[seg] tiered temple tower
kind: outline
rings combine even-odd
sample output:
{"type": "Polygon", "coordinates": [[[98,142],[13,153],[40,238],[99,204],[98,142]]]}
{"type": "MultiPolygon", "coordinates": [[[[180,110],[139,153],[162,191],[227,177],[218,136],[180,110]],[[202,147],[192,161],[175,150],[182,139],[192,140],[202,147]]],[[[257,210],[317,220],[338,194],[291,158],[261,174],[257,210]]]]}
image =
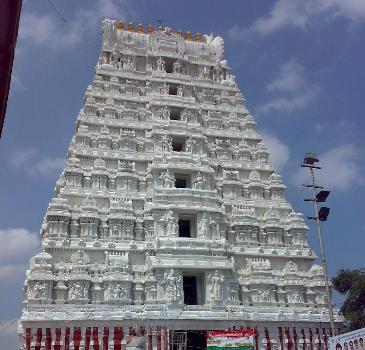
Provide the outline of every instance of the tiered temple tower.
{"type": "MultiPolygon", "coordinates": [[[[41,229],[42,251],[31,259],[24,286],[25,302],[19,328],[22,349],[48,349],[49,344],[55,344],[54,349],[91,349],[90,344],[103,344],[103,349],[120,349],[129,334],[146,334],[148,348],[167,347],[168,332],[175,330],[208,330],[246,327],[257,328],[258,348],[290,349],[291,344],[319,348],[330,332],[322,267],[312,264],[316,257],[307,241],[307,227],[301,214],[295,212],[283,196],[285,187],[269,163],[269,156],[228,65],[223,56],[224,40],[218,37],[175,33],[168,28],[155,30],[149,25],[145,34],[140,24],[135,32],[133,25],[106,19],[102,23],[103,45],[92,83],[86,90],[84,104],[77,118],[76,131],[69,148],[66,166],[56,184],[54,197],[49,206],[41,229]]],[[[342,318],[335,314],[337,325],[342,318]]]]}

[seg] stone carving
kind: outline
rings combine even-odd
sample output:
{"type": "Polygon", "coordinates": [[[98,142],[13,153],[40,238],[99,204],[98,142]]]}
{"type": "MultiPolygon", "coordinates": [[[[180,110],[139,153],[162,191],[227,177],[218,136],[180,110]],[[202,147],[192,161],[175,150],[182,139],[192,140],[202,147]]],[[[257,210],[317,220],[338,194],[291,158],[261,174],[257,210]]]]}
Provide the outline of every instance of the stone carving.
{"type": "Polygon", "coordinates": [[[219,224],[217,223],[215,219],[211,218],[209,221],[209,224],[210,236],[212,239],[216,239],[220,238],[219,228],[219,224]]]}
{"type": "Polygon", "coordinates": [[[205,190],[209,189],[208,186],[207,181],[207,177],[203,174],[200,172],[198,172],[195,176],[193,180],[193,187],[199,190],[205,190]]]}
{"type": "Polygon", "coordinates": [[[267,271],[271,270],[271,264],[269,260],[267,259],[262,259],[258,258],[256,259],[246,259],[247,265],[246,265],[248,269],[250,269],[253,271],[267,271]]]}
{"type": "Polygon", "coordinates": [[[285,265],[284,269],[284,272],[289,273],[294,273],[298,272],[298,268],[297,264],[296,264],[292,261],[291,260],[285,265]]]}
{"type": "Polygon", "coordinates": [[[76,265],[87,265],[89,262],[89,257],[86,252],[82,250],[78,250],[77,252],[72,254],[71,257],[71,261],[76,265]]]}
{"type": "Polygon", "coordinates": [[[166,224],[166,234],[167,236],[171,235],[172,236],[176,236],[177,230],[177,221],[175,217],[174,213],[172,210],[168,210],[164,219],[164,220],[166,224]]]}
{"type": "Polygon", "coordinates": [[[169,120],[170,116],[170,108],[168,106],[164,106],[161,110],[161,111],[160,115],[161,119],[165,120],[169,120]]]}
{"type": "Polygon", "coordinates": [[[191,112],[190,114],[189,110],[185,109],[183,111],[182,109],[181,116],[181,121],[188,122],[189,122],[191,117],[191,112]]]}
{"type": "Polygon", "coordinates": [[[255,289],[251,291],[251,298],[254,303],[274,303],[276,302],[275,297],[273,292],[274,291],[267,288],[262,288],[258,289],[255,289]]]}
{"type": "Polygon", "coordinates": [[[207,66],[203,66],[200,70],[199,77],[202,78],[206,79],[210,79],[210,70],[207,66]]]}
{"type": "Polygon", "coordinates": [[[174,269],[171,269],[168,274],[166,272],[164,276],[164,277],[166,285],[166,295],[168,302],[175,303],[179,302],[181,298],[181,292],[182,276],[177,273],[174,269]]]}
{"type": "Polygon", "coordinates": [[[230,288],[230,292],[229,297],[231,302],[239,303],[239,286],[236,284],[231,284],[230,288]]]}
{"type": "Polygon", "coordinates": [[[119,283],[116,284],[116,285],[112,287],[112,289],[111,294],[112,298],[117,299],[125,299],[127,298],[127,294],[128,290],[126,286],[123,286],[119,283]]]}
{"type": "Polygon", "coordinates": [[[166,135],[162,135],[161,140],[161,150],[164,152],[171,152],[172,150],[172,142],[170,137],[166,135]]]}
{"type": "Polygon", "coordinates": [[[157,70],[163,72],[161,71],[165,71],[165,63],[162,57],[159,57],[157,61],[157,70]]]}
{"type": "Polygon", "coordinates": [[[182,85],[179,85],[177,88],[177,96],[182,96],[180,97],[184,96],[184,89],[182,85]]]}
{"type": "Polygon", "coordinates": [[[160,91],[159,89],[160,94],[164,95],[168,95],[169,94],[169,90],[170,86],[168,83],[164,82],[160,87],[160,91]]]}
{"type": "Polygon", "coordinates": [[[150,284],[147,288],[147,301],[155,301],[157,298],[157,288],[155,284],[150,284]]]}
{"type": "Polygon", "coordinates": [[[204,212],[201,217],[200,222],[199,220],[199,225],[198,229],[199,235],[200,237],[209,238],[208,224],[209,218],[208,220],[208,216],[206,212],[204,212]]]}
{"type": "Polygon", "coordinates": [[[29,298],[39,300],[45,300],[47,299],[48,289],[48,284],[44,282],[41,282],[37,281],[33,286],[32,290],[30,290],[30,293],[29,298]]]}
{"type": "Polygon", "coordinates": [[[181,73],[181,62],[178,60],[177,60],[173,62],[173,73],[181,73]]]}
{"type": "Polygon", "coordinates": [[[211,300],[215,302],[218,302],[222,301],[224,296],[223,291],[224,276],[217,270],[216,269],[214,273],[210,275],[210,294],[211,300]]]}
{"type": "Polygon", "coordinates": [[[77,281],[72,283],[69,289],[69,300],[75,300],[88,299],[88,288],[85,283],[80,281],[77,281]]]}
{"type": "Polygon", "coordinates": [[[174,188],[175,186],[175,178],[173,174],[168,170],[164,172],[159,176],[160,183],[163,188],[174,188]]]}

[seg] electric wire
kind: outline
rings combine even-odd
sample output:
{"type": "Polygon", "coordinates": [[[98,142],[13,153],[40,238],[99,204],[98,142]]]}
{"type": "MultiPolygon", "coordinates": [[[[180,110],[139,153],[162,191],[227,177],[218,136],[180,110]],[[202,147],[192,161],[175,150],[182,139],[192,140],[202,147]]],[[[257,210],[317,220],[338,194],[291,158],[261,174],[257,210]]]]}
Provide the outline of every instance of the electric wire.
{"type": "Polygon", "coordinates": [[[74,33],[79,39],[81,41],[91,49],[93,49],[93,48],[79,33],[71,24],[61,12],[54,4],[51,0],[46,0],[47,2],[64,24],[68,27],[70,31],[74,33]]]}
{"type": "Polygon", "coordinates": [[[0,326],[0,333],[4,332],[6,330],[16,322],[20,319],[18,318],[15,319],[10,321],[9,321],[1,325],[0,326]]]}

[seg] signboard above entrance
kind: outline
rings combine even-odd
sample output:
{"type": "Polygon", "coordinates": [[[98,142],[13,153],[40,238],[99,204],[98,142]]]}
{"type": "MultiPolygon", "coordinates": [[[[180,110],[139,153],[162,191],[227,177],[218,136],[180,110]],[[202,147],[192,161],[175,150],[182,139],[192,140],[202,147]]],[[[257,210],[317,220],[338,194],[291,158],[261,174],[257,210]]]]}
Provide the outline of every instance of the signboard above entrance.
{"type": "Polygon", "coordinates": [[[220,331],[207,331],[207,349],[210,350],[237,349],[244,350],[254,350],[254,329],[249,329],[247,330],[242,330],[220,331]]]}

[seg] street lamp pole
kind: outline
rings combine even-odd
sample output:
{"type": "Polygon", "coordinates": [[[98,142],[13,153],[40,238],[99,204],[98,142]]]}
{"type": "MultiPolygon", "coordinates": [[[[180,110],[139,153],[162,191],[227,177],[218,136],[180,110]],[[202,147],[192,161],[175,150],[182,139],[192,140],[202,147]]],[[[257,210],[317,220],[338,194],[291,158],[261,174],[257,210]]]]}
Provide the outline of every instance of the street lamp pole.
{"type": "Polygon", "coordinates": [[[319,242],[322,265],[324,276],[325,282],[326,296],[329,314],[331,331],[333,336],[336,335],[336,332],[333,314],[331,293],[328,276],[327,265],[324,250],[321,228],[320,221],[326,221],[329,212],[329,208],[322,208],[318,211],[318,202],[324,202],[329,194],[328,190],[317,193],[316,189],[323,189],[323,187],[316,185],[315,178],[314,169],[322,169],[318,166],[316,166],[313,164],[319,161],[314,154],[307,154],[304,160],[304,164],[301,166],[304,167],[309,168],[311,176],[311,184],[303,186],[312,188],[313,195],[313,199],[306,199],[306,201],[313,201],[314,205],[315,213],[315,217],[308,217],[308,218],[316,221],[316,224],[319,242]],[[323,209],[325,209],[323,214],[321,213],[323,209]],[[321,199],[321,194],[323,195],[321,199]]]}

